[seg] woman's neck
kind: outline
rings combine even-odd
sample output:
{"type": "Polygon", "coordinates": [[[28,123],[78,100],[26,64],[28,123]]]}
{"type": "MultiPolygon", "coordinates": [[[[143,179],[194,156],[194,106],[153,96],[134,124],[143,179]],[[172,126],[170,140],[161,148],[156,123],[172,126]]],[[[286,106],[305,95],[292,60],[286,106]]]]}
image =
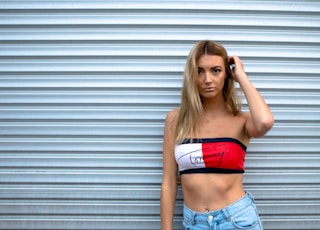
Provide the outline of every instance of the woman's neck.
{"type": "Polygon", "coordinates": [[[204,115],[209,116],[215,116],[224,115],[229,112],[228,106],[227,105],[223,99],[214,99],[216,100],[211,99],[213,100],[209,100],[203,101],[203,103],[204,115]]]}

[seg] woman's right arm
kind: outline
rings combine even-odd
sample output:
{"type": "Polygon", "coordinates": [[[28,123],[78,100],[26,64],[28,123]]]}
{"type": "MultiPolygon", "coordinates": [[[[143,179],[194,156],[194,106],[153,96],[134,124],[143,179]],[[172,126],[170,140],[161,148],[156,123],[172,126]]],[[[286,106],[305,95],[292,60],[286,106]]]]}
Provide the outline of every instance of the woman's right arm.
{"type": "Polygon", "coordinates": [[[164,127],[163,150],[163,173],[161,189],[160,202],[161,230],[173,230],[173,219],[176,199],[177,187],[177,166],[174,155],[175,137],[175,119],[176,109],[167,114],[164,127]]]}

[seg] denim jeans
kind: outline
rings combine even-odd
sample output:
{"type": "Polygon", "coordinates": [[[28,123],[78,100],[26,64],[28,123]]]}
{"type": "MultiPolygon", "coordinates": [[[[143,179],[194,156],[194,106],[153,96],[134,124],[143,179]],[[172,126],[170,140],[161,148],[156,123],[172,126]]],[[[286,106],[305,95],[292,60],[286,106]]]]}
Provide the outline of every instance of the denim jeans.
{"type": "Polygon", "coordinates": [[[257,209],[252,196],[248,191],[246,195],[241,198],[237,201],[233,203],[222,209],[214,211],[208,212],[196,212],[190,209],[184,205],[183,214],[184,219],[183,224],[186,230],[233,230],[237,229],[248,230],[263,230],[262,224],[258,214],[257,209]]]}

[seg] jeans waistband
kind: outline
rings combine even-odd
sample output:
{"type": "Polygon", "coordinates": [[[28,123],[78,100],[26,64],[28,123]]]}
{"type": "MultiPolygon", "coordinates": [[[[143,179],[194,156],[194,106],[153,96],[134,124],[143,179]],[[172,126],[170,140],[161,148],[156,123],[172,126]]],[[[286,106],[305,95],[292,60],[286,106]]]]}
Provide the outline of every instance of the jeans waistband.
{"type": "Polygon", "coordinates": [[[183,212],[184,218],[190,219],[191,221],[195,221],[197,217],[197,221],[201,221],[201,217],[203,217],[203,221],[206,221],[209,216],[210,216],[216,220],[214,221],[217,221],[225,219],[230,220],[231,216],[232,216],[242,210],[249,205],[253,204],[254,203],[254,199],[252,195],[248,192],[246,192],[246,193],[243,197],[227,206],[221,209],[207,212],[197,212],[190,209],[185,205],[184,206],[184,214],[183,212]]]}

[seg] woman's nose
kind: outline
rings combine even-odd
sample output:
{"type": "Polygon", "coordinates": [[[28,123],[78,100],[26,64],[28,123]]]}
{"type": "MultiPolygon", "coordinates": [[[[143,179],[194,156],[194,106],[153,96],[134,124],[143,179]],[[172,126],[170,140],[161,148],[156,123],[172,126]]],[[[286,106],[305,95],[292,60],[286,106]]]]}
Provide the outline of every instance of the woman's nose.
{"type": "Polygon", "coordinates": [[[205,73],[205,77],[204,80],[205,78],[205,83],[209,83],[212,82],[211,74],[209,73],[205,73]]]}

